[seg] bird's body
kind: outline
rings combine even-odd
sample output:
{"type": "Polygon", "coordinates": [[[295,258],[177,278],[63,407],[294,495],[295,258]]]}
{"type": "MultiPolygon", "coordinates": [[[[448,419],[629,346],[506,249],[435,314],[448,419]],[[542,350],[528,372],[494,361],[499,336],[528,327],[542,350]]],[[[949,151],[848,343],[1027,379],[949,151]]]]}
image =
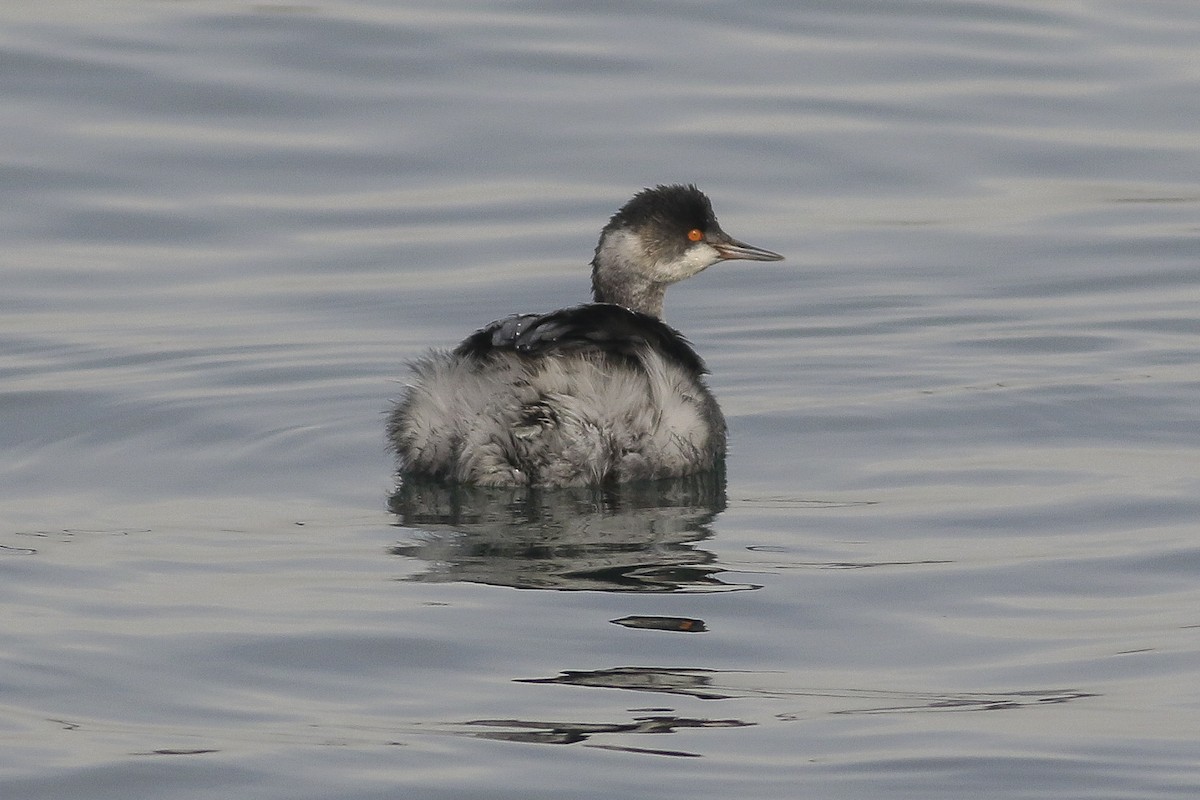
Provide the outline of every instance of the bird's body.
{"type": "Polygon", "coordinates": [[[778,260],[782,256],[735,241],[720,229],[707,198],[693,186],[661,186],[638,193],[605,226],[593,260],[593,303],[544,314],[521,314],[501,319],[471,335],[452,352],[434,351],[413,365],[415,379],[389,419],[388,434],[403,473],[486,486],[574,486],[675,477],[719,468],[725,456],[726,426],[720,408],[703,381],[705,365],[685,339],[659,319],[665,287],[724,259],[778,260]]]}

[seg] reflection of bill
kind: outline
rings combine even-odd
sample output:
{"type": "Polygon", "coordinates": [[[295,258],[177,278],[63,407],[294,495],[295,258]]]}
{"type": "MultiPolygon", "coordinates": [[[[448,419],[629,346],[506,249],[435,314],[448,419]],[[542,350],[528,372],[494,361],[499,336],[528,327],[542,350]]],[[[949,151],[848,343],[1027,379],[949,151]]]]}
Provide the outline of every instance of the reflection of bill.
{"type": "Polygon", "coordinates": [[[758,587],[728,584],[713,576],[722,571],[713,554],[695,545],[712,536],[711,523],[726,506],[724,476],[717,473],[649,483],[599,488],[538,489],[465,487],[405,480],[390,499],[390,508],[413,533],[411,541],[392,547],[392,554],[420,559],[429,565],[410,581],[461,581],[526,588],[643,592],[725,591],[758,587]]]}

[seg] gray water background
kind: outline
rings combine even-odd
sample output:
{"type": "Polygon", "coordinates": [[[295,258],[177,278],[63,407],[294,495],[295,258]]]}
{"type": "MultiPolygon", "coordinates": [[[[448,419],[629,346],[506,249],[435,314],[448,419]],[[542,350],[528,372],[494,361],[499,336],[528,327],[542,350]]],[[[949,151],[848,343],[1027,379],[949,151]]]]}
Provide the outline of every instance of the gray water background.
{"type": "Polygon", "coordinates": [[[0,798],[1193,798],[1200,794],[1200,6],[1187,2],[891,2],[431,3],[48,2],[0,8],[0,798]],[[606,217],[642,185],[695,180],[731,234],[788,255],[781,264],[726,263],[671,290],[665,314],[705,356],[732,432],[726,487],[673,496],[398,498],[382,427],[409,360],[505,313],[563,307],[586,299],[588,259],[606,217]]]}

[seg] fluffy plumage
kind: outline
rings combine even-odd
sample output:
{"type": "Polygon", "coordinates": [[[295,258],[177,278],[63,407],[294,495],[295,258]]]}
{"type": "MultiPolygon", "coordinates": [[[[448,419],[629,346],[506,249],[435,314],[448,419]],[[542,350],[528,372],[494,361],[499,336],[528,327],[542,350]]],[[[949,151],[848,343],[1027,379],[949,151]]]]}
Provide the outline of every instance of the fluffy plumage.
{"type": "Polygon", "coordinates": [[[615,214],[603,230],[592,264],[594,303],[544,314],[515,315],[496,321],[473,334],[452,351],[434,351],[413,364],[414,380],[389,419],[388,434],[403,473],[478,485],[574,486],[674,477],[718,468],[725,455],[726,427],[720,408],[703,382],[704,364],[687,341],[659,319],[665,287],[722,259],[778,260],[781,256],[734,240],[720,229],[707,197],[693,186],[661,186],[641,192],[615,214]]]}

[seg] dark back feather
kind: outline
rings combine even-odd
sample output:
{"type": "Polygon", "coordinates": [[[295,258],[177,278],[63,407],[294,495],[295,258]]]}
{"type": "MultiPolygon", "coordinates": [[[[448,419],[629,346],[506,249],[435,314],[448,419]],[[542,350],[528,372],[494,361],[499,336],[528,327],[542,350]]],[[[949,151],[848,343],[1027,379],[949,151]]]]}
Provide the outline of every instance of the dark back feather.
{"type": "Polygon", "coordinates": [[[594,352],[636,361],[642,349],[649,347],[697,375],[707,372],[703,361],[681,334],[654,316],[630,310],[614,304],[594,303],[560,310],[545,314],[526,314],[510,316],[496,321],[469,336],[453,351],[458,355],[482,359],[497,351],[513,352],[533,357],[558,353],[594,352]]]}

